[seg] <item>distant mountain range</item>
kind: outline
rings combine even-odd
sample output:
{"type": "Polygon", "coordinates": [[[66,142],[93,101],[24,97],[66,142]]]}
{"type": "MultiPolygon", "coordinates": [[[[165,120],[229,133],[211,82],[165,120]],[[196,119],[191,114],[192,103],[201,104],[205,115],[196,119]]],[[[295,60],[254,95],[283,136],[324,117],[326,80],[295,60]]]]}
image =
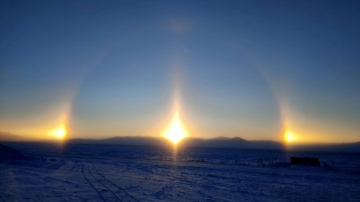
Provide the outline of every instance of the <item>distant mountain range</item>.
{"type": "Polygon", "coordinates": [[[155,146],[159,146],[169,144],[169,143],[166,139],[160,138],[148,137],[130,136],[127,136],[123,137],[114,137],[102,139],[86,139],[78,138],[70,139],[66,140],[66,143],[71,144],[97,144],[126,145],[142,145],[155,146]]]}
{"type": "Polygon", "coordinates": [[[237,148],[256,149],[276,149],[280,150],[284,149],[284,145],[282,143],[273,141],[249,141],[239,137],[228,138],[226,137],[219,137],[210,139],[192,138],[187,138],[180,142],[179,144],[180,146],[191,147],[207,147],[228,148],[237,148]]]}
{"type": "MultiPolygon", "coordinates": [[[[250,141],[239,137],[227,138],[229,137],[219,137],[210,139],[194,138],[186,138],[177,144],[180,147],[200,147],[223,148],[232,148],[255,149],[263,149],[286,150],[284,149],[293,150],[316,151],[325,151],[348,152],[360,152],[360,142],[350,143],[328,144],[302,144],[287,146],[280,142],[263,140],[250,141]]],[[[115,137],[97,140],[98,139],[71,139],[67,140],[67,144],[107,144],[130,145],[140,145],[157,146],[172,145],[169,141],[163,138],[147,137],[139,137],[130,136],[126,137],[115,137]]]]}
{"type": "Polygon", "coordinates": [[[0,132],[0,141],[13,141],[17,142],[18,141],[30,141],[33,139],[29,138],[26,138],[21,136],[6,132],[0,132]]]}
{"type": "MultiPolygon", "coordinates": [[[[237,137],[232,138],[222,137],[209,139],[195,138],[186,138],[177,144],[180,147],[205,147],[228,148],[242,148],[265,149],[284,149],[283,144],[273,141],[248,141],[244,139],[237,137]]],[[[115,137],[103,139],[70,139],[65,142],[72,144],[108,144],[131,145],[146,145],[153,146],[172,145],[169,141],[163,138],[147,137],[138,137],[129,136],[125,137],[115,137]]]]}
{"type": "Polygon", "coordinates": [[[330,144],[309,144],[295,145],[289,148],[292,150],[312,151],[322,151],[341,152],[360,152],[360,142],[354,142],[352,143],[340,143],[334,144],[336,143],[330,144]]]}
{"type": "MultiPolygon", "coordinates": [[[[272,141],[261,140],[251,141],[238,137],[229,138],[227,137],[218,137],[210,139],[194,138],[186,138],[178,143],[178,147],[201,147],[224,148],[233,148],[256,149],[269,149],[282,150],[286,149],[291,150],[316,151],[325,151],[348,152],[360,152],[360,142],[350,143],[328,144],[309,144],[295,145],[287,146],[280,142],[272,141]]],[[[157,146],[172,145],[172,143],[164,138],[132,136],[116,137],[101,139],[80,139],[82,138],[69,139],[64,142],[67,144],[95,144],[138,145],[157,146]]],[[[0,142],[8,141],[6,142],[12,141],[16,142],[37,141],[36,139],[32,139],[26,138],[16,135],[9,133],[0,133],[0,142]]]]}

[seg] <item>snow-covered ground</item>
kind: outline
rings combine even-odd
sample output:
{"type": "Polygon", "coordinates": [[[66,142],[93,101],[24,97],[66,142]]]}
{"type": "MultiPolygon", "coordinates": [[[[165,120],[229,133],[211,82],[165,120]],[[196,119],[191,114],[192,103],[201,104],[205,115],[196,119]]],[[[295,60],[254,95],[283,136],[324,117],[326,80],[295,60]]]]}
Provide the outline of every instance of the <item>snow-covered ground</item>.
{"type": "MultiPolygon", "coordinates": [[[[111,146],[74,146],[70,148],[38,147],[31,145],[22,146],[11,145],[15,148],[36,158],[0,161],[0,201],[347,201],[360,201],[360,174],[358,164],[354,166],[309,167],[305,166],[292,166],[282,161],[283,156],[274,152],[269,158],[265,158],[269,151],[229,150],[189,150],[187,157],[184,150],[178,150],[177,155],[177,161],[172,160],[175,154],[169,150],[165,150],[152,148],[111,146]],[[231,157],[230,153],[240,153],[231,157]],[[208,155],[213,151],[214,158],[208,155]],[[251,159],[250,153],[254,153],[251,159]],[[263,159],[259,163],[259,157],[263,159]],[[239,157],[244,153],[243,158],[239,157]]],[[[360,155],[332,154],[355,160],[360,155]]]]}

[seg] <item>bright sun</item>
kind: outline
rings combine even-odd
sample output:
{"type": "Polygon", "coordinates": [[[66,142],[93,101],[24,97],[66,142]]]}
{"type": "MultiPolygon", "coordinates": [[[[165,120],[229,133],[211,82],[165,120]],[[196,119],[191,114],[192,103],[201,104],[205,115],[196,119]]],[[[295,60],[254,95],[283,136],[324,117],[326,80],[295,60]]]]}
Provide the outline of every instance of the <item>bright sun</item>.
{"type": "Polygon", "coordinates": [[[290,131],[286,131],[284,138],[286,142],[293,142],[296,138],[296,136],[290,131]]]}
{"type": "Polygon", "coordinates": [[[177,111],[176,111],[173,118],[172,122],[166,131],[164,135],[165,137],[171,141],[175,145],[185,137],[187,136],[187,133],[181,122],[177,111]]]}
{"type": "Polygon", "coordinates": [[[52,135],[59,139],[63,139],[66,135],[67,134],[66,127],[63,125],[60,126],[51,133],[52,135]]]}

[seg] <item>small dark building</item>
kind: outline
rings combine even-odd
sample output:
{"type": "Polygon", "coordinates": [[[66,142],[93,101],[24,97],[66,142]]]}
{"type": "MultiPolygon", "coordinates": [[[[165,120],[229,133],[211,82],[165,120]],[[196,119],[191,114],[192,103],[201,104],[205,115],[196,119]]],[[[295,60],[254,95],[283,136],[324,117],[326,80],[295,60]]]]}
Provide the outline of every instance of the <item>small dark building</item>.
{"type": "Polygon", "coordinates": [[[316,166],[320,166],[320,163],[318,158],[314,158],[300,157],[291,157],[291,165],[303,165],[316,166]]]}

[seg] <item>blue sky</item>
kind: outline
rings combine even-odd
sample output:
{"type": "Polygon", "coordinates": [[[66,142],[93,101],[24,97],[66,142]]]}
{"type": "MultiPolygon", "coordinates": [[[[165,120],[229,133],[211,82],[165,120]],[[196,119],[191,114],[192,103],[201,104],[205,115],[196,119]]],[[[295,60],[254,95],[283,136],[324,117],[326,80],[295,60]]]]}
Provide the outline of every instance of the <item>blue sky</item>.
{"type": "Polygon", "coordinates": [[[319,1],[92,1],[1,1],[0,34],[0,131],[30,136],[42,137],[58,125],[65,124],[69,132],[69,137],[85,137],[98,138],[127,135],[158,136],[170,120],[174,111],[174,103],[178,102],[181,119],[188,129],[190,136],[208,138],[219,136],[237,136],[249,139],[281,140],[284,132],[288,130],[297,135],[299,141],[310,142],[338,142],[359,141],[360,117],[360,37],[360,4],[356,1],[319,1]]]}

